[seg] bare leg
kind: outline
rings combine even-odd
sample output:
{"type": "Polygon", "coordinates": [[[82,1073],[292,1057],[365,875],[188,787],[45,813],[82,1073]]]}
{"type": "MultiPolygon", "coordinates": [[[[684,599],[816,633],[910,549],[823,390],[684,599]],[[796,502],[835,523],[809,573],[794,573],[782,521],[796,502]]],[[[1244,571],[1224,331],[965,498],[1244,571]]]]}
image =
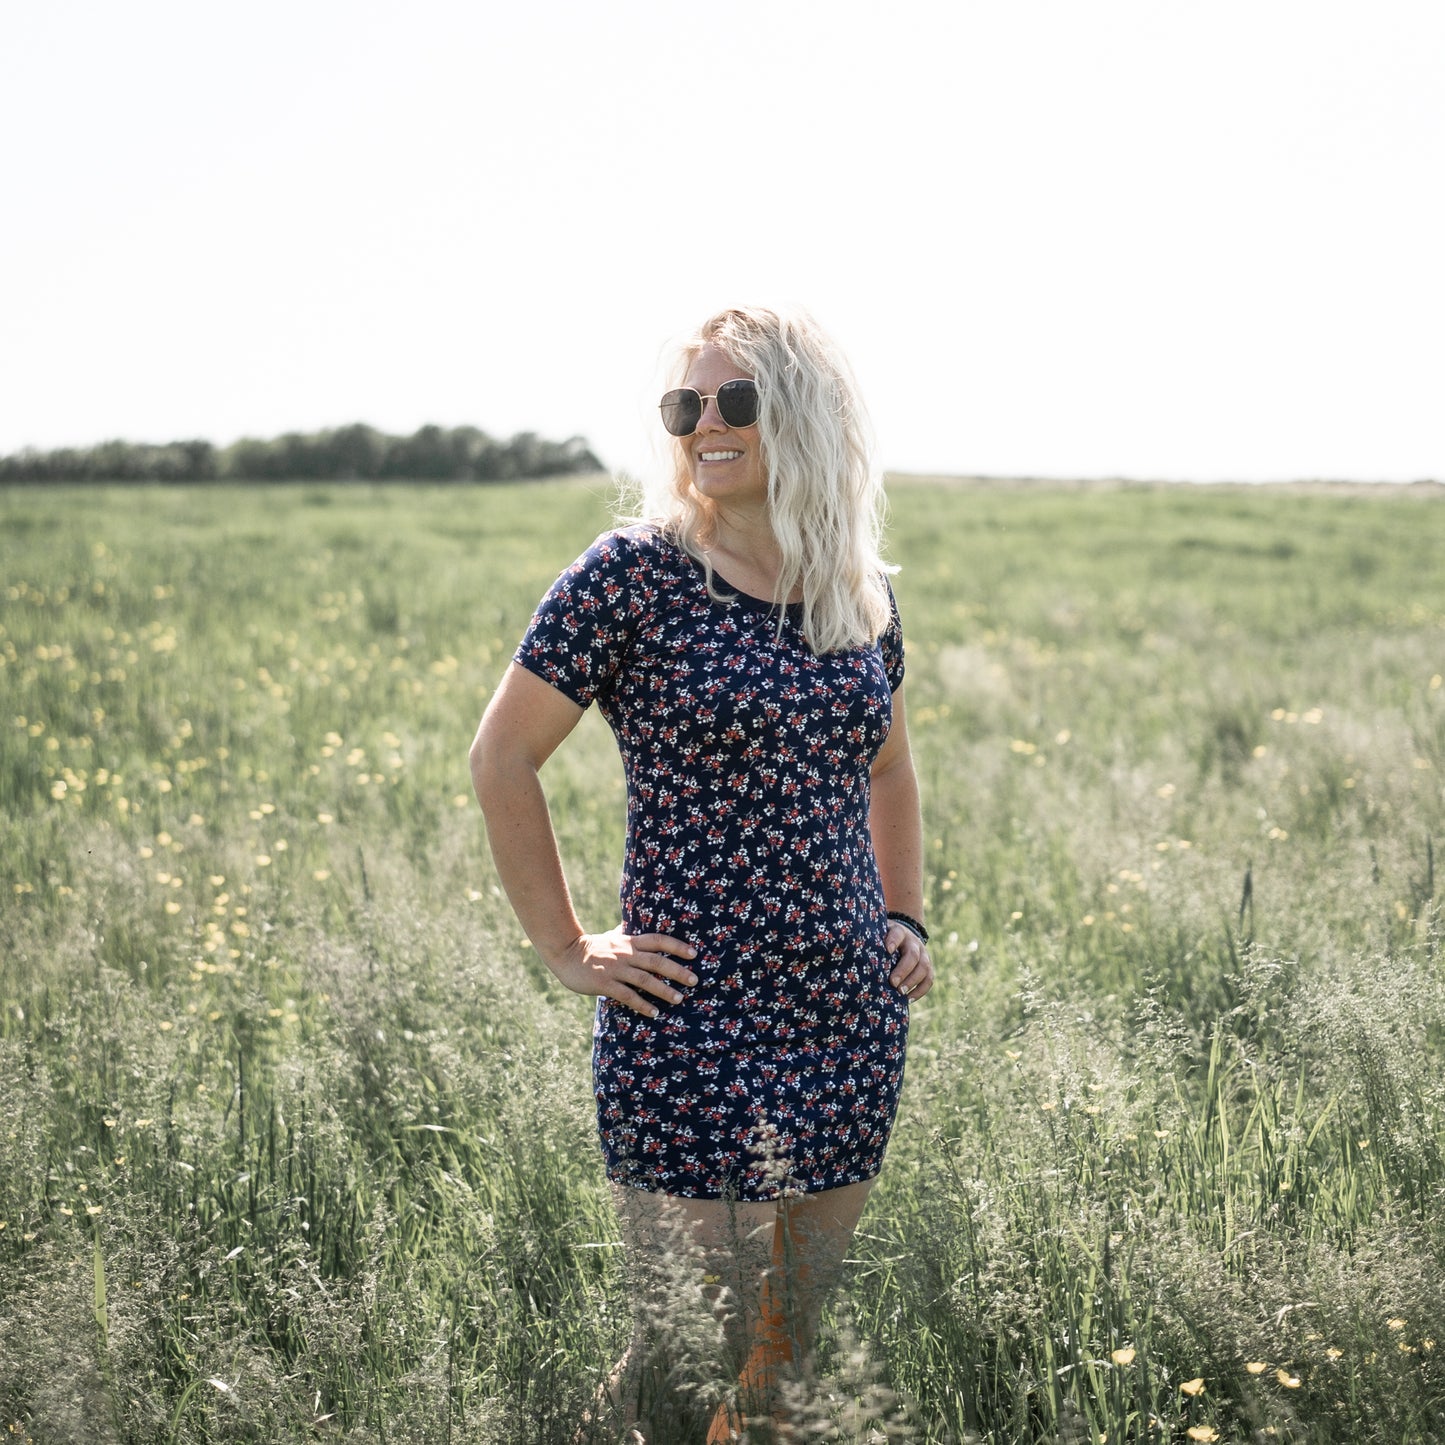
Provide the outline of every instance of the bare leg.
{"type": "MultiPolygon", "coordinates": [[[[872,1180],[827,1191],[784,1199],[776,1209],[770,1265],[762,1284],[758,1308],[758,1320],[739,1378],[741,1396],[749,1413],[775,1418],[778,1380],[786,1365],[806,1366],[814,1355],[822,1311],[837,1285],[846,1254],[872,1185],[872,1180]]],[[[738,1423],[720,1409],[708,1434],[709,1445],[726,1441],[738,1423]]]]}
{"type": "Polygon", "coordinates": [[[787,1300],[795,1337],[807,1357],[814,1353],[822,1311],[840,1283],[843,1265],[874,1182],[870,1179],[859,1183],[783,1200],[778,1229],[789,1292],[787,1300]]]}
{"type": "MultiPolygon", "coordinates": [[[[788,1364],[806,1365],[814,1354],[821,1314],[840,1277],[842,1265],[873,1183],[866,1182],[767,1203],[685,1199],[614,1186],[614,1196],[634,1278],[636,1324],[632,1342],[607,1381],[606,1396],[626,1429],[638,1429],[646,1440],[665,1440],[689,1402],[676,1400],[674,1372],[680,1362],[706,1365],[708,1325],[721,1330],[726,1353],[736,1368],[742,1409],[755,1419],[775,1416],[778,1380],[788,1364]]],[[[713,1413],[706,1437],[710,1445],[720,1445],[742,1431],[738,1413],[726,1402],[713,1413]]]]}
{"type": "Polygon", "coordinates": [[[681,1198],[614,1186],[614,1196],[633,1279],[636,1320],[633,1341],[608,1380],[607,1394],[625,1427],[640,1429],[646,1440],[660,1442],[685,1435],[684,1415],[707,1419],[712,1407],[699,1397],[688,1397],[689,1375],[700,1384],[715,1374],[720,1353],[732,1361],[732,1370],[747,1357],[759,1319],[763,1281],[771,1263],[778,1210],[776,1204],[681,1198]]]}

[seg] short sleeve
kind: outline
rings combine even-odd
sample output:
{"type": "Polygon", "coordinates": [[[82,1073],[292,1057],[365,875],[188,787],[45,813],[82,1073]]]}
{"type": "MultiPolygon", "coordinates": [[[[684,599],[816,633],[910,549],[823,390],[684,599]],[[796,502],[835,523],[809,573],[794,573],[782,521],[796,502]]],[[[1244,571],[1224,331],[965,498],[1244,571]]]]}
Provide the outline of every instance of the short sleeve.
{"type": "Polygon", "coordinates": [[[630,603],[629,562],[625,536],[616,532],[603,534],[561,575],[541,601],[512,661],[543,679],[583,708],[608,691],[622,668],[635,629],[630,603]]]}
{"type": "Polygon", "coordinates": [[[892,587],[884,581],[888,591],[890,619],[878,642],[891,691],[896,691],[903,684],[905,671],[903,634],[900,616],[892,587]]]}

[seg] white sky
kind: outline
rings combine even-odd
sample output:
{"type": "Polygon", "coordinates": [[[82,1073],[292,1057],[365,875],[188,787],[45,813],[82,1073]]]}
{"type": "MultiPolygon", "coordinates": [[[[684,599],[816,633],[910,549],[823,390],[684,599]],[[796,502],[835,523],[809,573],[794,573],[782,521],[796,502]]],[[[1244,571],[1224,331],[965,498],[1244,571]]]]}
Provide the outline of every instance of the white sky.
{"type": "Polygon", "coordinates": [[[1445,5],[1438,0],[748,0],[686,5],[679,0],[248,0],[51,0],[5,6],[0,21],[0,452],[102,440],[230,439],[365,420],[389,432],[472,422],[495,434],[586,435],[609,466],[638,470],[652,457],[659,348],[721,305],[740,300],[802,300],[841,339],[861,377],[890,469],[1072,477],[1445,479],[1445,5]]]}

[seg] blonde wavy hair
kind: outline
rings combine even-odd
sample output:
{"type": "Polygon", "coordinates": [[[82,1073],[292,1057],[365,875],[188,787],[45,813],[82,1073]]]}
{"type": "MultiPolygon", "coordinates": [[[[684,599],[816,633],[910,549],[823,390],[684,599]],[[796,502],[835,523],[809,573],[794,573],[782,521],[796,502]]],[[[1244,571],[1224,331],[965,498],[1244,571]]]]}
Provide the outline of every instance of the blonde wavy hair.
{"type": "MultiPolygon", "coordinates": [[[[782,601],[801,588],[803,633],[816,654],[872,643],[891,620],[889,597],[881,551],[884,495],[873,461],[871,428],[849,364],[834,342],[805,310],[736,306],[712,315],[679,350],[672,385],[681,386],[694,359],[708,345],[719,349],[757,382],[760,400],[759,433],[767,475],[770,521],[783,558],[775,595],[782,627],[782,601]]],[[[685,437],[673,447],[672,471],[644,495],[644,513],[703,567],[710,594],[724,601],[705,553],[713,524],[712,503],[693,488],[685,437]]]]}

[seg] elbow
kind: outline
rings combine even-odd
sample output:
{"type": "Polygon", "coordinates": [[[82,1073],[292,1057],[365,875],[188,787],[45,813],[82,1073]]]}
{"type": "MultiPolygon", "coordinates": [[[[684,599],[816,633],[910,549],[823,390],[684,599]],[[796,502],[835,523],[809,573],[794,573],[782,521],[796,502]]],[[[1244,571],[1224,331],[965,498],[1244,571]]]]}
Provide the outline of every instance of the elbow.
{"type": "Polygon", "coordinates": [[[469,749],[468,760],[468,765],[474,793],[480,803],[482,797],[483,781],[482,777],[483,759],[484,755],[475,739],[469,749]]]}
{"type": "Polygon", "coordinates": [[[468,760],[473,789],[479,803],[485,809],[497,772],[494,762],[494,751],[486,735],[486,722],[484,718],[469,748],[468,760]]]}
{"type": "Polygon", "coordinates": [[[537,765],[505,730],[490,728],[485,716],[470,747],[468,758],[473,790],[484,814],[500,803],[507,790],[529,775],[536,776],[537,765]]]}

